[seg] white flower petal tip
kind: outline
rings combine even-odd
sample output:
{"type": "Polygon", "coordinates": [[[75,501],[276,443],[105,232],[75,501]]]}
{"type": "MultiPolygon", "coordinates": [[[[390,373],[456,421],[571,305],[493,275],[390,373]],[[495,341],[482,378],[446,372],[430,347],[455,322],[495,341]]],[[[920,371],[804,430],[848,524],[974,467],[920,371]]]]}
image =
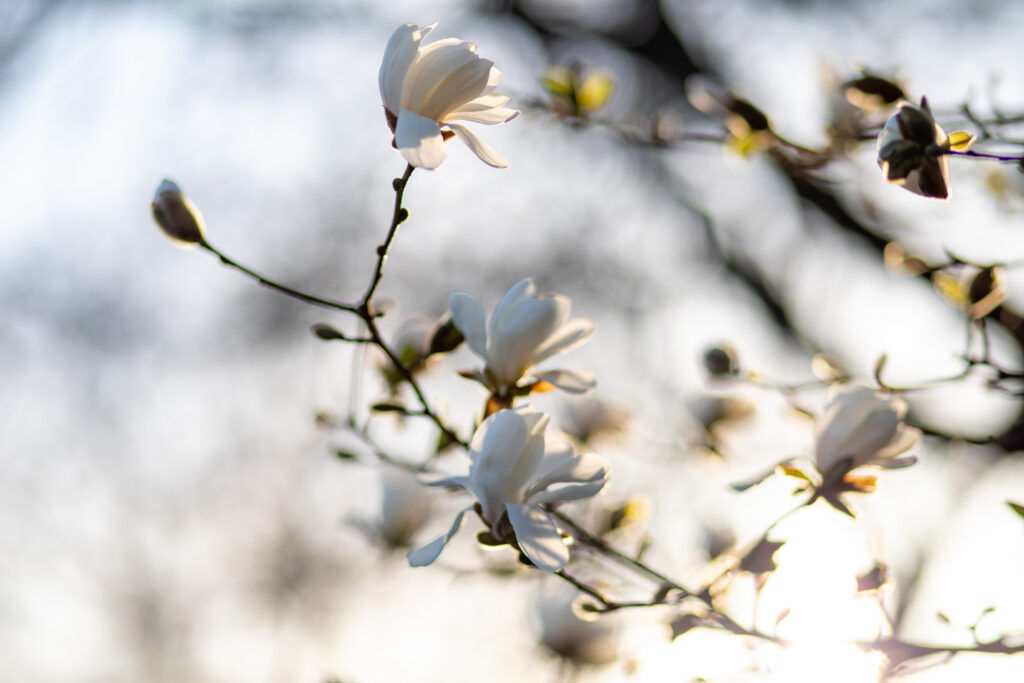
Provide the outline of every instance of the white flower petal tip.
{"type": "Polygon", "coordinates": [[[878,163],[885,175],[886,180],[916,194],[945,201],[950,195],[949,146],[949,139],[943,130],[935,121],[924,97],[919,107],[905,102],[888,120],[878,138],[878,163]]]}
{"type": "MultiPolygon", "coordinates": [[[[597,494],[607,483],[610,469],[606,461],[596,454],[576,455],[571,447],[547,447],[544,434],[549,417],[524,405],[519,408],[498,411],[484,420],[473,436],[469,450],[471,464],[468,476],[443,479],[432,484],[461,486],[478,499],[480,516],[498,541],[515,545],[532,564],[545,571],[558,571],[568,561],[569,551],[554,519],[541,505],[581,500],[597,494]]],[[[409,554],[409,563],[414,566],[425,566],[433,562],[461,525],[466,509],[458,516],[448,533],[409,554]]]]}
{"type": "Polygon", "coordinates": [[[818,472],[828,479],[842,480],[850,470],[868,465],[891,469],[906,467],[916,463],[916,456],[899,456],[916,444],[921,435],[921,430],[906,425],[902,420],[907,407],[900,397],[879,396],[869,387],[843,387],[833,397],[825,413],[817,420],[815,462],[818,472]]]}
{"type": "Polygon", "coordinates": [[[433,563],[441,553],[446,545],[462,526],[467,509],[460,512],[456,517],[451,527],[447,533],[435,539],[429,543],[419,548],[410,551],[406,556],[411,567],[420,567],[427,566],[433,563]]]}
{"type": "Polygon", "coordinates": [[[488,165],[501,168],[508,167],[507,161],[458,121],[467,121],[491,125],[512,121],[520,112],[504,107],[509,97],[493,94],[501,75],[491,61],[478,57],[476,44],[455,39],[442,39],[423,46],[422,41],[437,23],[421,28],[412,23],[400,26],[392,35],[387,45],[379,73],[379,89],[389,127],[395,135],[393,143],[411,165],[427,169],[436,169],[444,161],[444,141],[454,134],[488,165]]]}
{"type": "MultiPolygon", "coordinates": [[[[595,330],[594,322],[581,318],[568,320],[571,304],[569,298],[556,294],[537,294],[531,279],[524,279],[513,286],[502,298],[487,323],[485,311],[476,299],[467,294],[459,293],[452,295],[450,302],[453,323],[464,335],[473,351],[485,361],[485,369],[478,375],[493,394],[509,405],[522,379],[534,366],[552,356],[569,350],[585,342],[595,330]]],[[[584,393],[596,386],[596,379],[587,373],[564,370],[551,370],[533,374],[535,387],[543,382],[571,393],[584,393]]]]}

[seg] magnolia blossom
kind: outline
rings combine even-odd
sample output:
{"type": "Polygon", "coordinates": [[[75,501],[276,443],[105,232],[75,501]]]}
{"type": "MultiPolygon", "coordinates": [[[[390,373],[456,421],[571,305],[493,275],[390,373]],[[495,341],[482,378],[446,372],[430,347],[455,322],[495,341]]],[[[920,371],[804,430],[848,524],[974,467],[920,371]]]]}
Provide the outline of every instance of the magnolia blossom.
{"type": "MultiPolygon", "coordinates": [[[[556,294],[536,294],[536,289],[531,279],[525,279],[513,286],[503,297],[493,312],[488,325],[484,308],[474,297],[464,293],[456,293],[451,296],[450,305],[453,323],[462,332],[471,349],[487,363],[482,371],[476,371],[471,375],[500,396],[507,395],[533,366],[550,357],[579,345],[591,335],[595,327],[592,321],[582,318],[567,320],[571,305],[569,298],[556,294]]],[[[547,382],[571,393],[582,393],[596,386],[596,380],[589,374],[564,370],[551,370],[534,374],[535,380],[547,382]]]]}
{"type": "Polygon", "coordinates": [[[913,446],[921,435],[920,431],[903,423],[906,405],[899,397],[879,397],[872,388],[864,387],[846,387],[835,395],[825,412],[817,421],[815,461],[818,471],[828,480],[840,480],[849,471],[860,466],[871,465],[889,469],[909,466],[916,462],[916,456],[899,456],[913,446]]]}
{"type": "Polygon", "coordinates": [[[520,111],[503,107],[509,101],[509,96],[493,94],[501,75],[491,61],[477,57],[475,44],[455,39],[442,39],[424,46],[420,44],[437,23],[424,27],[408,24],[398,28],[389,40],[379,74],[379,87],[389,125],[394,135],[394,144],[410,165],[430,169],[437,168],[445,158],[444,141],[453,134],[463,142],[484,162],[495,167],[508,167],[507,161],[480,139],[469,128],[454,122],[461,120],[493,125],[506,122],[516,117],[520,111]]]}
{"type": "MultiPolygon", "coordinates": [[[[545,444],[544,432],[549,420],[548,416],[526,407],[513,410],[502,410],[488,417],[475,432],[469,450],[471,464],[467,475],[450,477],[429,483],[434,486],[460,487],[477,497],[479,515],[499,542],[512,543],[536,566],[547,571],[557,571],[567,562],[569,554],[553,518],[541,506],[545,504],[579,500],[593,496],[603,488],[610,476],[607,461],[595,454],[577,455],[570,446],[552,447],[545,444]]],[[[425,566],[431,564],[462,525],[467,508],[459,513],[447,533],[407,555],[411,566],[425,566]]]]}
{"type": "Polygon", "coordinates": [[[949,160],[943,149],[949,147],[947,135],[934,120],[926,99],[922,98],[920,107],[904,103],[896,114],[890,117],[878,139],[878,163],[885,173],[888,181],[922,196],[945,199],[949,197],[949,160]]]}

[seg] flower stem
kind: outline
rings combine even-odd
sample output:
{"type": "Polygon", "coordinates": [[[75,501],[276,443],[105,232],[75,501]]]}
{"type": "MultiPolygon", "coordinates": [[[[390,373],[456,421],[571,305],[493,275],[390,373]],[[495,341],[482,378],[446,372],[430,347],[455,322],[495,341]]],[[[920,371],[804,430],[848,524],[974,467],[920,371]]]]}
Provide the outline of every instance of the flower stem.
{"type": "Polygon", "coordinates": [[[395,199],[392,220],[385,240],[376,248],[377,260],[375,271],[371,282],[360,300],[359,308],[363,309],[367,308],[382,278],[384,266],[391,246],[396,235],[399,225],[408,218],[408,211],[402,207],[404,192],[414,168],[410,163],[401,178],[395,180],[393,184],[395,191],[395,199]]]}

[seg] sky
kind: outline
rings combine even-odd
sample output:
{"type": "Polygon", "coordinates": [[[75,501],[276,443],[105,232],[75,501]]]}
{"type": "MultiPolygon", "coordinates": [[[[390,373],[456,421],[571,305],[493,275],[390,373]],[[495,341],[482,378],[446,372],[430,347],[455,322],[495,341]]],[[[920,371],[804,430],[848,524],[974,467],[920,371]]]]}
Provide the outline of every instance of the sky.
{"type": "MultiPolygon", "coordinates": [[[[387,38],[400,23],[440,21],[435,35],[473,40],[502,71],[502,86],[524,115],[480,132],[511,164],[492,170],[455,142],[440,170],[414,173],[405,197],[410,214],[391,253],[379,297],[393,302],[381,325],[389,336],[412,315],[441,316],[453,291],[471,292],[489,309],[524,276],[573,299],[573,315],[594,319],[599,332],[557,364],[598,375],[597,397],[631,415],[623,434],[593,444],[614,465],[612,483],[594,504],[573,511],[589,522],[626,500],[641,500],[647,516],[617,541],[632,547],[649,538],[648,562],[695,586],[710,568],[703,546],[712,531],[748,542],[794,503],[787,482],[772,481],[739,497],[727,485],[812,448],[811,424],[771,389],[710,385],[700,364],[703,349],[726,340],[761,377],[787,384],[811,379],[809,354],[779,333],[755,297],[711,264],[701,219],[677,200],[681,193],[706,207],[722,240],[757,263],[815,344],[839,356],[864,382],[883,352],[890,381],[912,383],[954,372],[965,332],[961,315],[918,280],[891,276],[871,253],[804,208],[769,162],[696,142],[661,151],[631,146],[606,130],[575,127],[526,107],[548,62],[543,43],[524,23],[476,13],[468,2],[62,2],[33,23],[37,2],[12,3],[0,70],[0,314],[0,681],[214,681],[565,680],[570,675],[540,643],[545,624],[588,630],[565,615],[563,585],[476,547],[467,529],[434,567],[414,570],[379,541],[386,467],[337,461],[331,451],[359,447],[345,431],[317,428],[315,414],[359,412],[385,391],[372,364],[352,347],[320,342],[308,330],[319,321],[353,333],[355,321],[284,299],[200,253],[172,246],[152,224],[148,203],[162,178],[175,179],[201,209],[211,242],[234,258],[280,280],[345,300],[362,292],[391,213],[392,183],[405,164],[389,143],[376,77],[387,38]],[[703,451],[700,415],[728,394],[754,406],[753,417],[723,429],[723,458],[703,451]]],[[[896,588],[923,562],[905,633],[926,642],[966,642],[969,626],[992,604],[978,635],[1020,632],[1024,601],[1014,569],[1024,563],[1024,532],[1003,501],[1024,498],[1024,464],[985,449],[925,440],[915,468],[885,474],[878,493],[859,500],[856,524],[819,504],[788,519],[775,533],[788,541],[755,609],[753,585],[737,582],[729,608],[797,643],[791,651],[751,650],[722,633],[699,631],[670,642],[659,610],[616,615],[597,634],[615,639],[616,660],[579,672],[579,680],[820,680],[822,666],[854,683],[877,680],[878,661],[844,643],[878,630],[878,603],[853,593],[854,578],[882,557],[892,566],[896,588]]],[[[664,2],[674,30],[771,116],[777,131],[804,145],[820,144],[828,110],[822,75],[868,66],[899,77],[910,95],[927,94],[937,112],[954,112],[962,102],[1024,110],[1024,73],[1011,69],[1023,7],[1014,3],[764,3],[664,2]]],[[[873,212],[890,235],[930,258],[949,248],[970,258],[1014,260],[1024,254],[1020,194],[1005,207],[985,190],[992,166],[954,159],[952,201],[933,203],[883,183],[870,143],[830,170],[858,211],[873,212]]],[[[976,384],[914,394],[911,407],[923,421],[979,434],[996,432],[1014,418],[1016,406],[976,384]]],[[[424,377],[424,387],[460,432],[468,434],[486,396],[453,372],[477,362],[464,348],[424,377]]],[[[607,114],[627,122],[641,78],[629,58],[591,35],[557,41],[552,54],[582,54],[621,79],[607,114]]],[[[1014,680],[1024,675],[1024,658],[961,657],[905,681],[1014,680]]],[[[400,458],[422,460],[435,436],[428,425],[376,417],[374,435],[400,458]]],[[[420,543],[443,529],[466,500],[435,491],[420,543]]],[[[533,401],[563,424],[571,399],[551,392],[533,401]]],[[[799,406],[820,414],[825,393],[800,393],[799,406]]],[[[1010,365],[1020,364],[1008,342],[995,339],[996,352],[1010,365]]],[[[687,110],[684,125],[714,130],[687,110]]],[[[583,3],[551,3],[574,16],[583,3]]],[[[1022,300],[1010,271],[1010,303],[1022,300]]]]}

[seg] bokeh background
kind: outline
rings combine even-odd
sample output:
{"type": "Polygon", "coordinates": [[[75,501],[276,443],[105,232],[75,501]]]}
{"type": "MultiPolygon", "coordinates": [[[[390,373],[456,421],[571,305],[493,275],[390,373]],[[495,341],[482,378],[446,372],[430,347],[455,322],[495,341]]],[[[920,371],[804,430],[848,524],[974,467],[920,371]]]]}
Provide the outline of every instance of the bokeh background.
{"type": "MultiPolygon", "coordinates": [[[[571,432],[596,415],[627,416],[618,432],[592,441],[616,468],[608,491],[577,515],[593,525],[630,500],[637,517],[614,540],[634,550],[646,541],[648,563],[694,586],[714,574],[711,555],[754,538],[792,503],[791,485],[777,480],[739,496],[727,485],[811,448],[811,425],[780,391],[709,383],[700,358],[707,347],[726,342],[766,382],[811,381],[811,357],[826,351],[863,379],[885,352],[889,382],[917,383],[957,372],[967,329],[962,315],[923,280],[886,271],[880,246],[895,238],[911,252],[938,261],[945,249],[980,262],[1024,259],[1024,183],[1012,167],[954,159],[952,201],[933,202],[884,184],[871,141],[826,168],[814,184],[791,176],[763,155],[744,159],[714,143],[686,142],[665,149],[635,144],[607,126],[571,125],[540,107],[544,69],[573,62],[614,74],[616,89],[600,118],[631,130],[721,130],[685,102],[685,78],[703,72],[757,103],[785,137],[809,147],[825,145],[834,79],[850,78],[861,65],[898,79],[913,98],[926,93],[944,125],[964,127],[958,108],[1024,112],[1019,40],[1024,6],[1016,2],[819,2],[812,0],[518,1],[199,0],[171,2],[4,0],[0,13],[0,681],[15,681],[780,680],[876,681],[880,660],[842,643],[875,635],[882,622],[875,597],[855,595],[855,578],[883,559],[894,577],[881,596],[906,639],[969,645],[974,622],[982,640],[1024,630],[1024,529],[1004,501],[1024,501],[1024,468],[1014,431],[1022,404],[972,379],[910,396],[912,419],[945,436],[1011,436],[983,447],[940,436],[922,441],[919,466],[884,476],[878,493],[857,501],[857,523],[819,505],[790,518],[774,535],[787,541],[755,612],[753,582],[737,585],[730,602],[739,621],[777,630],[799,646],[769,652],[720,633],[695,631],[672,641],[666,610],[621,614],[595,625],[575,621],[562,585],[515,567],[510,554],[482,554],[467,529],[433,568],[414,570],[385,542],[389,529],[411,525],[419,542],[442,529],[464,501],[433,490],[427,499],[383,466],[338,461],[333,451],[367,449],[314,416],[359,413],[385,393],[371,354],[317,340],[307,329],[321,320],[354,332],[353,321],[282,298],[199,253],[176,249],[153,227],[148,204],[162,177],[175,179],[203,211],[211,241],[234,258],[285,283],[350,300],[365,288],[404,162],[390,146],[375,81],[385,43],[398,24],[441,22],[433,35],[471,40],[503,71],[502,88],[524,112],[512,123],[479,131],[512,165],[507,171],[487,168],[456,142],[439,171],[414,173],[405,200],[411,214],[393,249],[380,295],[394,303],[382,325],[392,335],[408,317],[443,315],[451,291],[469,291],[489,308],[523,276],[574,299],[574,313],[597,321],[597,335],[555,365],[594,372],[601,386],[589,400],[548,393],[533,402],[571,432]]],[[[468,434],[484,400],[483,390],[453,374],[477,361],[463,349],[424,376],[424,387],[453,424],[468,434]]],[[[1024,680],[1024,657],[962,656],[901,681],[1024,680]]],[[[371,430],[394,455],[417,463],[429,455],[436,436],[428,424],[374,417],[371,430]]],[[[1013,333],[993,325],[994,356],[1018,369],[1022,350],[1013,333]]],[[[1020,311],[1024,282],[1010,269],[1006,308],[1020,311]]],[[[809,390],[791,400],[818,413],[825,392],[809,390]]]]}

